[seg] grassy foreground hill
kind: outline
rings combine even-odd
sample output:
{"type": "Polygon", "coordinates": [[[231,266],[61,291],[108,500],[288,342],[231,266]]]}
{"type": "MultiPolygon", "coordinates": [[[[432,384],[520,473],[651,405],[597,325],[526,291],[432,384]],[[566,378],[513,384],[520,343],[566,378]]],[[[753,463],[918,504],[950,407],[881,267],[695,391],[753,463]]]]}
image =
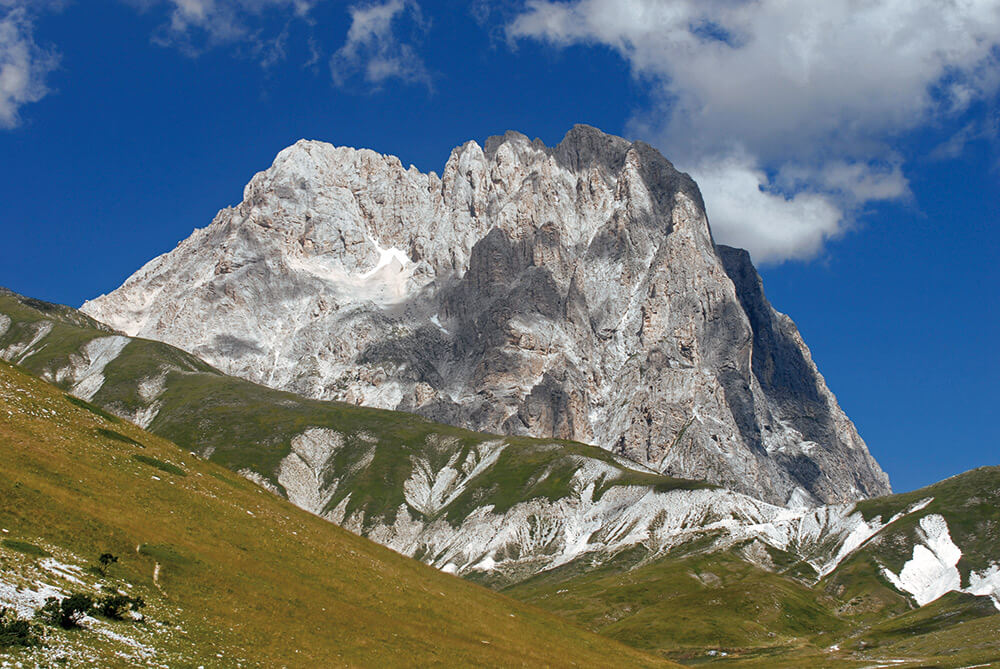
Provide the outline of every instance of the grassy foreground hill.
{"type": "Polygon", "coordinates": [[[50,594],[82,592],[98,598],[110,588],[145,600],[144,621],[115,621],[94,614],[75,631],[44,627],[45,648],[2,648],[0,654],[28,665],[213,667],[420,666],[665,666],[661,660],[576,627],[542,611],[420,564],[323,521],[224,469],[73,397],[5,362],[0,364],[0,601],[24,614],[50,594]],[[97,558],[107,552],[119,558],[100,572],[97,558]]]}

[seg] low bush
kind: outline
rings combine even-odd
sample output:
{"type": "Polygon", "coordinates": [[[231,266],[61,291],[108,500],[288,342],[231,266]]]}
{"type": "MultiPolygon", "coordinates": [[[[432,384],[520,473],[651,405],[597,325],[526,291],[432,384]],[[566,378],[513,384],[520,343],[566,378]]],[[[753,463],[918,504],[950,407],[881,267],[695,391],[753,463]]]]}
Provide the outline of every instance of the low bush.
{"type": "Polygon", "coordinates": [[[88,595],[81,593],[74,593],[61,600],[55,597],[47,598],[45,605],[36,613],[46,624],[55,625],[67,629],[78,628],[80,621],[94,608],[94,599],[88,595]]]}
{"type": "Polygon", "coordinates": [[[115,620],[123,620],[129,611],[137,612],[146,605],[144,601],[141,597],[133,597],[115,592],[102,596],[97,603],[97,612],[103,616],[115,620]]]}
{"type": "Polygon", "coordinates": [[[116,431],[104,428],[97,428],[96,433],[102,437],[123,443],[140,447],[145,449],[145,445],[138,441],[116,431]]]}
{"type": "Polygon", "coordinates": [[[36,627],[30,621],[19,618],[13,610],[3,607],[0,611],[0,648],[5,648],[17,646],[26,647],[38,646],[40,642],[36,627]]]}

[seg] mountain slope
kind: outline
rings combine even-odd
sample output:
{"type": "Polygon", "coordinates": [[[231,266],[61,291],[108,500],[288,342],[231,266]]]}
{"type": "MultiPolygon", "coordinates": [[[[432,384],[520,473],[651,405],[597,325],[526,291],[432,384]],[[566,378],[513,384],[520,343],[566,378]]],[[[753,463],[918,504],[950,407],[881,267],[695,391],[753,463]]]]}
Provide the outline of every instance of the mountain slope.
{"type": "Polygon", "coordinates": [[[224,372],[306,396],[415,412],[441,422],[483,431],[590,442],[662,473],[712,482],[775,504],[841,502],[890,492],[889,482],[826,386],[791,320],[770,308],[747,254],[714,245],[698,187],[652,148],[578,125],[551,149],[516,132],[454,149],[440,177],[404,168],[396,157],[304,140],[280,152],[271,168],[252,177],[238,206],[222,210],[213,222],[139,270],[118,290],[84,304],[83,311],[127,334],[165,341],[199,356],[224,372]]]}
{"type": "Polygon", "coordinates": [[[86,391],[81,395],[114,414],[134,420],[191,451],[241,473],[309,511],[428,564],[500,587],[584,556],[593,565],[614,557],[619,551],[639,546],[653,556],[710,536],[715,549],[754,539],[801,556],[814,574],[826,574],[846,553],[837,551],[860,536],[869,536],[881,527],[878,521],[867,522],[848,505],[794,511],[702,483],[664,477],[597,448],[571,442],[485,435],[429,422],[415,415],[306,399],[221,374],[191,355],[158,342],[127,338],[77,324],[81,315],[8,293],[0,297],[0,311],[10,324],[0,339],[0,357],[13,351],[20,364],[67,390],[86,391]],[[64,340],[80,348],[66,348],[64,340]]]}
{"type": "MultiPolygon", "coordinates": [[[[109,334],[75,311],[10,294],[0,295],[0,316],[7,320],[6,332],[0,335],[0,357],[12,354],[27,368],[72,392],[85,379],[83,396],[114,414],[135,420],[193,452],[239,472],[303,508],[405,554],[441,568],[502,588],[539,572],[583,559],[593,567],[614,558],[620,551],[639,548],[649,560],[698,543],[717,551],[752,541],[797,560],[801,577],[814,580],[827,576],[864,543],[889,528],[922,519],[921,510],[934,500],[914,493],[859,505],[847,504],[796,510],[770,505],[735,492],[643,471],[603,450],[570,442],[493,436],[432,423],[414,415],[306,399],[221,374],[193,356],[165,344],[109,334]],[[112,347],[115,355],[91,356],[121,338],[127,343],[112,347]]],[[[997,556],[986,550],[977,569],[985,573],[997,556]]],[[[880,567],[867,564],[860,569],[875,584],[880,567]]],[[[887,592],[905,605],[907,598],[891,587],[887,592]]]]}
{"type": "Polygon", "coordinates": [[[685,661],[703,657],[711,650],[719,663],[740,666],[867,666],[890,658],[899,666],[983,666],[1000,661],[1000,527],[1000,467],[984,467],[914,492],[859,502],[850,515],[863,519],[850,534],[856,539],[827,544],[832,554],[854,546],[820,579],[791,542],[787,552],[757,539],[714,551],[710,543],[692,543],[661,557],[627,551],[595,568],[581,560],[539,574],[505,589],[508,594],[535,604],[623,642],[685,661]]]}
{"type": "MultiPolygon", "coordinates": [[[[1000,470],[987,467],[912,493],[798,511],[770,505],[732,491],[637,470],[603,450],[571,442],[483,435],[429,422],[415,415],[306,399],[221,374],[193,356],[158,342],[127,338],[124,346],[101,343],[120,337],[73,310],[6,293],[0,296],[0,318],[6,318],[0,354],[17,358],[24,367],[96,402],[94,410],[143,419],[151,430],[248,477],[306,509],[429,564],[499,588],[622,641],[678,659],[701,657],[710,649],[730,653],[719,662],[785,662],[787,667],[820,662],[872,662],[880,656],[858,649],[862,643],[880,650],[908,642],[897,631],[915,625],[927,630],[912,646],[929,658],[963,634],[993,629],[978,619],[1000,607],[996,585],[1000,470]],[[926,592],[942,593],[964,589],[926,605],[926,592]],[[924,550],[951,560],[927,562],[924,550]],[[836,643],[843,652],[823,650],[836,643]]],[[[996,648],[988,644],[962,658],[983,658],[996,648]]]]}
{"type": "Polygon", "coordinates": [[[5,503],[0,507],[0,604],[29,612],[53,589],[98,593],[98,585],[112,585],[146,599],[146,623],[90,618],[79,631],[50,631],[44,650],[4,650],[9,659],[36,664],[58,661],[75,666],[134,666],[137,662],[176,667],[394,665],[591,666],[623,663],[659,667],[664,663],[571,626],[551,616],[426,567],[311,516],[234,475],[57,390],[5,362],[0,362],[0,493],[5,503]],[[86,568],[105,550],[120,557],[102,576],[86,568]]]}

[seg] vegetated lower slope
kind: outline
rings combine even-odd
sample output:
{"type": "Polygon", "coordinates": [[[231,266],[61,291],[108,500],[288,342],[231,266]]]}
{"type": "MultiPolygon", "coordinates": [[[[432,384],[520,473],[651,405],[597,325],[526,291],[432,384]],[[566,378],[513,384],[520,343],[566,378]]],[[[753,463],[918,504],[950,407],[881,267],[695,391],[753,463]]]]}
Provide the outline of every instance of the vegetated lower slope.
{"type": "Polygon", "coordinates": [[[926,604],[953,590],[964,590],[973,594],[992,596],[1000,609],[1000,466],[976,469],[913,492],[865,500],[855,506],[866,519],[893,516],[916,503],[921,504],[920,512],[904,515],[875,534],[849,556],[820,583],[823,588],[844,601],[853,614],[876,622],[909,609],[913,603],[926,604]]]}
{"type": "MultiPolygon", "coordinates": [[[[194,356],[159,342],[121,337],[71,309],[0,293],[0,354],[90,402],[111,421],[123,416],[201,456],[238,472],[305,509],[407,555],[489,585],[549,609],[610,637],[677,659],[762,663],[872,662],[905,641],[863,634],[927,601],[930,586],[1000,599],[997,510],[1000,506],[997,468],[979,470],[913,493],[801,511],[772,506],[731,491],[642,471],[604,451],[572,442],[484,435],[430,422],[415,415],[305,399],[221,374],[194,356]]],[[[991,630],[1000,617],[968,619],[992,611],[989,599],[953,614],[945,599],[939,607],[944,622],[899,653],[929,658],[976,630],[991,630]]],[[[992,657],[997,645],[988,638],[983,648],[955,657],[992,657]]],[[[117,429],[120,444],[132,438],[117,429]]]]}
{"type": "Polygon", "coordinates": [[[899,666],[961,667],[1000,663],[1000,582],[997,565],[1000,548],[1000,467],[983,467],[917,491],[859,502],[854,510],[876,529],[823,578],[795,555],[754,540],[719,552],[694,542],[657,559],[633,550],[595,567],[581,560],[537,575],[505,590],[507,594],[528,601],[631,645],[681,660],[752,666],[867,666],[890,659],[899,666]]]}
{"type": "Polygon", "coordinates": [[[79,630],[48,629],[44,648],[0,649],[8,659],[41,665],[64,661],[71,666],[131,666],[148,662],[155,666],[414,666],[437,665],[541,666],[658,665],[661,661],[577,628],[539,610],[422,565],[310,515],[236,475],[80,401],[6,363],[0,361],[0,606],[13,606],[24,617],[49,594],[83,592],[98,597],[104,585],[145,599],[144,622],[87,618],[79,630]],[[93,567],[105,551],[119,558],[101,573],[93,567]]]}
{"type": "Polygon", "coordinates": [[[648,491],[705,490],[713,486],[639,470],[604,450],[572,442],[486,435],[431,422],[416,415],[308,399],[224,375],[193,356],[163,343],[119,336],[73,309],[0,292],[0,357],[10,360],[77,396],[260,483],[310,511],[438,567],[467,573],[488,556],[492,577],[506,581],[522,577],[586,546],[576,545],[575,522],[603,500],[612,523],[629,507],[606,493],[629,487],[634,498],[648,491]],[[471,545],[455,536],[478,537],[471,545]]]}

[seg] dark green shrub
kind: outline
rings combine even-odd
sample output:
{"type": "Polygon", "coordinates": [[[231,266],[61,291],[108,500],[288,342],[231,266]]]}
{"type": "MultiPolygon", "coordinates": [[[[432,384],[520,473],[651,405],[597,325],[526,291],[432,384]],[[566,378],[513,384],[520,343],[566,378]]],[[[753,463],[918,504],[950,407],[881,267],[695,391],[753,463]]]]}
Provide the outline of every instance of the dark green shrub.
{"type": "Polygon", "coordinates": [[[104,428],[97,428],[96,433],[105,438],[131,445],[137,446],[141,448],[145,448],[144,444],[116,431],[104,428]]]}
{"type": "Polygon", "coordinates": [[[51,554],[45,550],[31,543],[19,540],[11,539],[3,539],[0,543],[5,547],[25,554],[37,557],[51,557],[51,554]]]}
{"type": "Polygon", "coordinates": [[[59,626],[65,629],[72,629],[78,627],[81,620],[93,609],[94,601],[91,596],[81,593],[74,593],[61,600],[55,597],[48,598],[44,606],[36,614],[46,623],[59,626]]]}
{"type": "Polygon", "coordinates": [[[30,647],[36,646],[40,643],[35,626],[29,621],[20,619],[15,612],[7,608],[1,608],[0,613],[0,648],[17,646],[30,647]]]}
{"type": "Polygon", "coordinates": [[[118,593],[112,593],[102,596],[97,604],[97,612],[108,618],[116,620],[123,620],[128,611],[132,611],[137,612],[146,605],[144,601],[141,597],[132,597],[118,593]]]}
{"type": "Polygon", "coordinates": [[[101,567],[106,569],[118,561],[118,556],[111,553],[101,553],[101,557],[97,558],[97,561],[101,563],[101,567]]]}
{"type": "Polygon", "coordinates": [[[71,404],[88,411],[112,423],[119,423],[122,421],[117,417],[85,401],[68,394],[64,396],[71,404]]]}

